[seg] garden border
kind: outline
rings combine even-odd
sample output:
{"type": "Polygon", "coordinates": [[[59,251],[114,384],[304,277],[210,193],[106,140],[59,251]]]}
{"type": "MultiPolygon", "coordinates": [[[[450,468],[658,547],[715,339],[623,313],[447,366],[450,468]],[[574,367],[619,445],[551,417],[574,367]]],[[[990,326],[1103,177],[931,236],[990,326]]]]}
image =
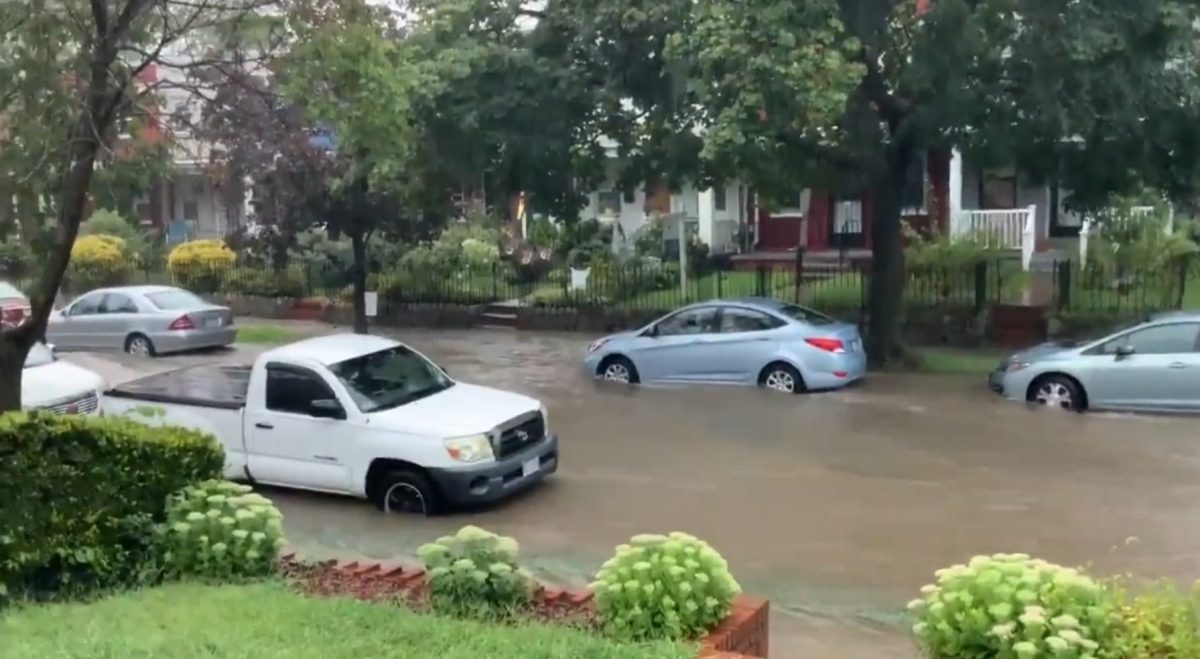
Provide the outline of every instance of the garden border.
{"type": "MultiPolygon", "coordinates": [[[[353,595],[361,599],[379,599],[397,595],[416,597],[424,591],[426,585],[425,570],[403,561],[347,560],[306,561],[297,552],[286,550],[279,559],[284,574],[293,579],[301,579],[306,569],[324,570],[336,574],[342,579],[354,579],[368,583],[369,587],[337,593],[353,595]]],[[[700,641],[699,659],[769,659],[769,600],[739,594],[735,598],[728,616],[700,641]]],[[[594,613],[593,593],[589,590],[564,590],[539,583],[534,596],[541,609],[586,614],[594,613]]]]}

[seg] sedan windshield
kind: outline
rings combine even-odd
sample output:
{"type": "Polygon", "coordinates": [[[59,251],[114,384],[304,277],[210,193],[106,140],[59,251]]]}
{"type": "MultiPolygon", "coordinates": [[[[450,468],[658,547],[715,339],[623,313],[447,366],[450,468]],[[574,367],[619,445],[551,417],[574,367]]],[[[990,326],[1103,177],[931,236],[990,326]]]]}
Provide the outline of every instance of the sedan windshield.
{"type": "Polygon", "coordinates": [[[56,359],[52,351],[44,344],[34,344],[31,348],[27,356],[24,366],[25,369],[46,365],[54,362],[56,359]]]}
{"type": "Polygon", "coordinates": [[[835,320],[816,311],[799,305],[791,304],[781,304],[776,311],[795,320],[807,323],[811,325],[828,325],[836,322],[835,320]]]}
{"type": "Polygon", "coordinates": [[[367,413],[400,406],[418,399],[429,396],[449,388],[454,384],[438,367],[417,353],[404,346],[398,346],[331,365],[330,369],[345,387],[360,410],[367,413]]]}
{"type": "Polygon", "coordinates": [[[161,310],[175,311],[193,309],[207,306],[206,302],[194,294],[187,291],[176,289],[172,289],[145,295],[155,307],[161,310]]]}
{"type": "Polygon", "coordinates": [[[17,288],[6,282],[0,282],[0,298],[10,299],[24,299],[25,296],[17,288]]]}

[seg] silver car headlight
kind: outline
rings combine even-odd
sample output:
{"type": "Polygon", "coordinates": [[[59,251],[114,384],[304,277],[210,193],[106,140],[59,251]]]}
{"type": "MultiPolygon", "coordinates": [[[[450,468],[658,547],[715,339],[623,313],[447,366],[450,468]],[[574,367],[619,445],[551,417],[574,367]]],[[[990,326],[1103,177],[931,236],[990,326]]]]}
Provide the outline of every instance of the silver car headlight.
{"type": "Polygon", "coordinates": [[[494,455],[491,443],[488,437],[483,434],[467,436],[447,439],[443,440],[446,451],[453,460],[465,463],[472,463],[494,459],[494,455]]]}
{"type": "Polygon", "coordinates": [[[1013,359],[1008,362],[1005,371],[1009,373],[1021,371],[1029,367],[1031,365],[1027,362],[1013,359]]]}

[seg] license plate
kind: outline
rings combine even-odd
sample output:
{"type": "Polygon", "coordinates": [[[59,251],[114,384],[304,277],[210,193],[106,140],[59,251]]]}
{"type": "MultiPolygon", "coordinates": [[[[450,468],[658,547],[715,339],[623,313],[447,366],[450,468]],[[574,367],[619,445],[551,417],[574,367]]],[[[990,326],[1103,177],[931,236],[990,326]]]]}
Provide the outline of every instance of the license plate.
{"type": "Polygon", "coordinates": [[[205,324],[208,327],[221,327],[223,323],[223,319],[218,317],[213,319],[208,319],[205,324]]]}
{"type": "Polygon", "coordinates": [[[523,463],[523,476],[529,476],[537,472],[540,467],[540,458],[534,458],[523,463]]]}

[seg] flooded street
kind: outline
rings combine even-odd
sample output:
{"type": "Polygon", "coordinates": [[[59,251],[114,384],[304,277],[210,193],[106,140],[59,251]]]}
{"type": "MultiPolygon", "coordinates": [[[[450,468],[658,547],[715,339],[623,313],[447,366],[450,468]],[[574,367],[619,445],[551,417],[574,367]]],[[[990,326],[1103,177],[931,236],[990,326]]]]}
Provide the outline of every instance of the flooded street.
{"type": "MultiPolygon", "coordinates": [[[[847,392],[791,397],[744,389],[634,389],[598,385],[578,370],[587,336],[471,331],[407,330],[396,334],[442,364],[458,379],[520,391],[544,400],[561,443],[561,470],[543,486],[500,506],[435,518],[385,517],[363,501],[279,491],[268,492],[285,513],[287,534],[293,545],[314,556],[387,557],[410,554],[420,544],[470,522],[519,539],[525,562],[562,583],[582,584],[619,543],[638,533],[683,530],[705,538],[726,556],[745,590],[772,598],[774,656],[911,657],[901,609],[936,569],[984,552],[1024,552],[1069,565],[1091,565],[1098,574],[1127,573],[1187,580],[1200,576],[1200,446],[1196,419],[1072,414],[1034,410],[1000,401],[977,378],[874,374],[861,386],[847,392]]],[[[148,363],[122,356],[77,357],[115,381],[135,370],[159,370],[200,360],[249,361],[254,351],[240,348],[236,353],[165,358],[148,363]]]]}

